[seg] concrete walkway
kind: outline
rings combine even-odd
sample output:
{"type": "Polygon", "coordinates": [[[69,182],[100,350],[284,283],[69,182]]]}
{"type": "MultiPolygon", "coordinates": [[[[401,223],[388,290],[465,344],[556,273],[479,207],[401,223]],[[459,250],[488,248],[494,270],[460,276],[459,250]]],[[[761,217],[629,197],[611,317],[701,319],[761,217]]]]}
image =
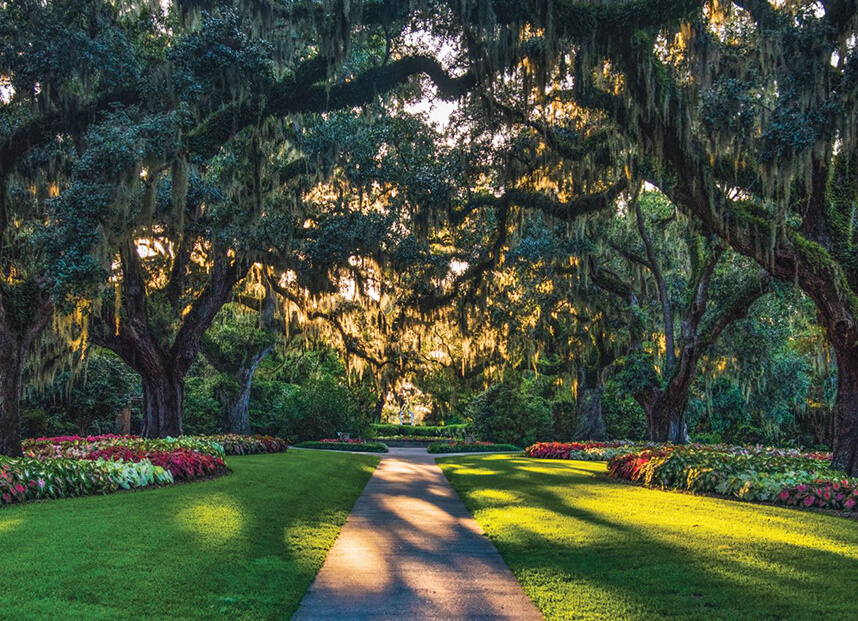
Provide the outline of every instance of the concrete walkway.
{"type": "Polygon", "coordinates": [[[536,621],[542,618],[496,550],[459,499],[430,454],[424,449],[393,449],[385,455],[355,506],[317,577],[305,596],[293,619],[297,621],[322,620],[486,620],[536,621]]]}

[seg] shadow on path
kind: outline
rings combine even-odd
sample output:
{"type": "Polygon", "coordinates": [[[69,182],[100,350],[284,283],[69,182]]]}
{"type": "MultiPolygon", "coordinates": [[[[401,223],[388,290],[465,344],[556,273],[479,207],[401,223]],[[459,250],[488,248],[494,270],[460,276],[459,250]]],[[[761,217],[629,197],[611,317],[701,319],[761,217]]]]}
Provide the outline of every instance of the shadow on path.
{"type": "Polygon", "coordinates": [[[296,621],[336,619],[371,620],[391,619],[498,620],[534,621],[542,618],[496,550],[459,499],[430,454],[423,449],[393,449],[382,460],[355,506],[322,568],[294,617],[296,621]]]}

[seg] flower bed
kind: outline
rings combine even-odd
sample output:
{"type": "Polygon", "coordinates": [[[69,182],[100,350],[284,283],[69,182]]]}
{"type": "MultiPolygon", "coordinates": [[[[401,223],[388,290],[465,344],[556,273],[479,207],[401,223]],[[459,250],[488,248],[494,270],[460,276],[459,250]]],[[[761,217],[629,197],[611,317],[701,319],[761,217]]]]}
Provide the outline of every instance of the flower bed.
{"type": "Polygon", "coordinates": [[[222,446],[226,455],[246,455],[253,454],[286,452],[288,449],[288,441],[273,436],[257,435],[219,434],[217,435],[199,436],[199,439],[214,442],[222,446]]]}
{"type": "Polygon", "coordinates": [[[714,447],[665,447],[628,453],[611,459],[607,465],[610,476],[643,483],[648,486],[713,494],[750,501],[760,501],[794,506],[813,507],[853,512],[858,511],[858,479],[843,479],[839,473],[831,469],[825,454],[811,454],[758,447],[745,448],[737,451],[714,447]]]}
{"type": "Polygon", "coordinates": [[[219,474],[229,471],[223,456],[286,451],[288,445],[284,440],[267,436],[218,435],[212,436],[185,436],[177,438],[147,439],[134,436],[106,434],[97,436],[63,436],[23,440],[24,458],[0,458],[0,504],[113,492],[118,490],[171,484],[177,481],[188,481],[219,474]]]}
{"type": "Polygon", "coordinates": [[[436,442],[440,439],[436,436],[380,436],[372,439],[381,442],[423,442],[436,442]]]}
{"type": "Polygon", "coordinates": [[[640,445],[635,445],[627,441],[613,441],[609,442],[542,442],[526,447],[525,452],[527,457],[546,459],[565,459],[589,461],[605,461],[633,450],[639,449],[640,445]]]}
{"type": "Polygon", "coordinates": [[[469,452],[518,451],[522,450],[520,448],[510,444],[496,444],[485,442],[466,443],[462,441],[445,441],[443,442],[437,442],[430,445],[427,450],[430,453],[446,453],[469,452]]]}
{"type": "Polygon", "coordinates": [[[95,451],[113,447],[121,447],[142,451],[146,453],[157,451],[170,451],[182,448],[205,454],[220,457],[225,455],[224,447],[216,441],[204,437],[184,436],[176,438],[150,439],[133,436],[101,435],[84,437],[76,436],[68,436],[52,438],[42,438],[23,440],[22,445],[25,456],[41,459],[58,458],[84,459],[95,451]]]}
{"type": "Polygon", "coordinates": [[[388,452],[388,446],[379,442],[367,442],[363,440],[353,439],[348,440],[330,439],[324,439],[319,441],[307,441],[294,445],[298,448],[303,448],[333,450],[359,452],[367,452],[384,453],[388,452]]]}
{"type": "Polygon", "coordinates": [[[173,483],[174,479],[170,471],[145,459],[135,462],[114,461],[101,459],[94,460],[13,458],[1,458],[0,463],[0,505],[27,501],[108,493],[123,489],[128,489],[173,483]]]}

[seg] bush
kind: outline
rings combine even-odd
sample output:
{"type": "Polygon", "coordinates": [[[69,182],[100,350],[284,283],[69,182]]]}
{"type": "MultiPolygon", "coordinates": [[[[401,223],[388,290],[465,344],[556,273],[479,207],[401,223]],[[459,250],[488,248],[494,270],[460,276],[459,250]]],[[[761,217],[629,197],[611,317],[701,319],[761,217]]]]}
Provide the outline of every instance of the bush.
{"type": "Polygon", "coordinates": [[[510,381],[504,381],[493,385],[471,401],[468,411],[475,433],[481,440],[502,444],[517,444],[522,446],[553,436],[553,418],[551,406],[545,398],[531,393],[528,381],[517,385],[510,381]]]}
{"type": "Polygon", "coordinates": [[[467,426],[466,424],[460,424],[443,426],[405,425],[372,423],[370,426],[370,430],[375,437],[398,437],[447,438],[457,438],[464,437],[467,426]]]}
{"type": "Polygon", "coordinates": [[[435,442],[428,447],[427,451],[434,454],[441,453],[476,452],[515,451],[520,451],[522,448],[509,444],[495,444],[487,442],[466,443],[461,441],[452,441],[450,442],[435,442]]]}
{"type": "Polygon", "coordinates": [[[321,441],[307,441],[294,445],[298,448],[319,449],[358,452],[386,453],[389,449],[385,444],[378,442],[346,441],[330,440],[323,440],[321,441]]]}
{"type": "Polygon", "coordinates": [[[603,417],[607,438],[622,438],[632,440],[645,440],[647,436],[647,421],[645,413],[639,404],[629,395],[629,391],[617,381],[612,379],[607,382],[603,391],[602,400],[602,407],[603,417]]]}
{"type": "Polygon", "coordinates": [[[276,396],[278,402],[269,421],[263,428],[267,433],[297,441],[333,436],[340,432],[347,432],[356,436],[366,433],[368,422],[354,400],[348,386],[337,378],[332,376],[324,376],[308,380],[301,385],[282,384],[278,387],[266,386],[269,396],[276,396]]]}

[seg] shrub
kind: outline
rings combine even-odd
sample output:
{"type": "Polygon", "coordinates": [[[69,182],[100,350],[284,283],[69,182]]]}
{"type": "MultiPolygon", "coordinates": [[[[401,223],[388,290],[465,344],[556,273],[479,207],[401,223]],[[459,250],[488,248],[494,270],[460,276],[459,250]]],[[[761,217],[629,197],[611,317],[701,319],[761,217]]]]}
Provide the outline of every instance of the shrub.
{"type": "Polygon", "coordinates": [[[389,449],[385,444],[378,442],[350,441],[342,441],[331,439],[330,440],[312,441],[307,441],[294,445],[298,448],[320,449],[359,452],[387,453],[389,449]]]}
{"type": "Polygon", "coordinates": [[[405,437],[440,438],[457,438],[464,437],[467,426],[466,424],[461,424],[442,426],[407,425],[387,424],[374,423],[370,425],[370,429],[375,437],[405,437]]]}
{"type": "Polygon", "coordinates": [[[510,381],[504,381],[493,385],[472,400],[467,411],[472,421],[474,431],[481,440],[498,443],[526,445],[553,435],[553,418],[551,406],[547,400],[541,396],[531,394],[526,382],[519,386],[510,381]]]}
{"type": "Polygon", "coordinates": [[[440,453],[475,452],[514,451],[521,451],[520,447],[515,446],[511,444],[495,444],[488,442],[467,443],[460,441],[451,441],[447,442],[435,442],[428,447],[428,452],[433,454],[440,453]]]}
{"type": "Polygon", "coordinates": [[[301,385],[283,384],[265,387],[269,392],[273,392],[270,398],[276,398],[277,404],[272,417],[261,429],[269,433],[299,441],[332,436],[339,432],[348,432],[355,436],[364,434],[367,430],[367,422],[357,405],[346,383],[335,377],[323,376],[319,378],[311,378],[301,385]]]}

